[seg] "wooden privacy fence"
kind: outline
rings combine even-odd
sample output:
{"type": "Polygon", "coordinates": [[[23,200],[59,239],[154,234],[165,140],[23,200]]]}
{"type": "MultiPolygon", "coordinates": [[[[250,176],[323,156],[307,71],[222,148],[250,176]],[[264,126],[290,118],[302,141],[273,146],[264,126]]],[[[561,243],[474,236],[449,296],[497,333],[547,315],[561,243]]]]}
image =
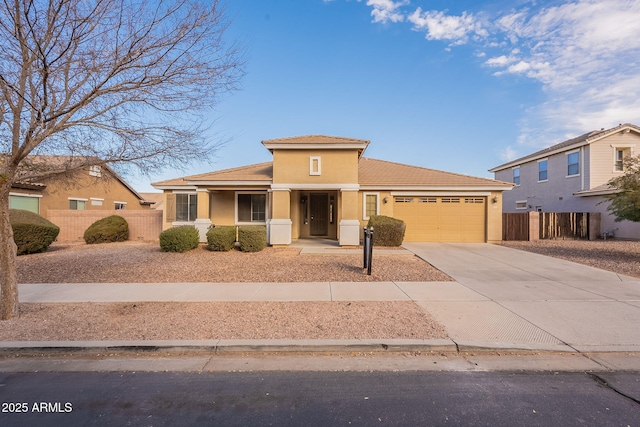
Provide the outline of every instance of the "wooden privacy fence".
{"type": "Polygon", "coordinates": [[[502,236],[503,240],[523,240],[528,241],[542,239],[556,239],[560,238],[596,240],[600,235],[600,213],[575,213],[565,212],[561,213],[547,212],[526,212],[522,213],[503,213],[503,231],[502,236]]]}
{"type": "Polygon", "coordinates": [[[83,240],[83,236],[86,229],[96,221],[111,215],[118,215],[122,217],[127,221],[129,228],[129,240],[150,241],[157,241],[162,230],[162,210],[123,210],[86,210],[82,211],[70,210],[47,210],[47,219],[52,222],[60,228],[60,232],[57,239],[59,241],[74,241],[83,240]]]}

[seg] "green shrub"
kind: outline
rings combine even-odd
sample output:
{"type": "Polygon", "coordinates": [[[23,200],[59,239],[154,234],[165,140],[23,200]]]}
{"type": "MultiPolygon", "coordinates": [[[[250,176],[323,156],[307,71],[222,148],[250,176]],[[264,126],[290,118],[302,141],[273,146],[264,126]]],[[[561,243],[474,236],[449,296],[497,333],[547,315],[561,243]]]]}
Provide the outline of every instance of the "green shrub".
{"type": "Polygon", "coordinates": [[[159,237],[161,250],[165,252],[177,252],[182,253],[196,248],[199,244],[199,231],[194,227],[189,225],[185,225],[168,229],[162,232],[159,237]]]}
{"type": "Polygon", "coordinates": [[[257,252],[263,250],[266,246],[267,241],[266,232],[266,227],[262,226],[240,226],[238,232],[238,238],[240,250],[244,252],[257,252]]]}
{"type": "Polygon", "coordinates": [[[60,231],[59,227],[37,214],[26,210],[10,209],[9,213],[10,217],[10,221],[14,235],[14,240],[17,246],[17,255],[44,252],[56,238],[60,231]]]}
{"type": "Polygon", "coordinates": [[[236,226],[218,226],[210,229],[206,235],[209,249],[213,251],[228,251],[234,248],[236,237],[236,226]]]}
{"type": "Polygon", "coordinates": [[[378,215],[371,215],[368,224],[369,227],[374,226],[374,238],[373,236],[374,246],[400,246],[403,241],[406,228],[406,224],[401,220],[386,216],[378,215]]]}
{"type": "Polygon", "coordinates": [[[113,215],[94,222],[84,233],[83,238],[87,244],[105,243],[126,241],[129,237],[128,223],[122,216],[113,215]]]}

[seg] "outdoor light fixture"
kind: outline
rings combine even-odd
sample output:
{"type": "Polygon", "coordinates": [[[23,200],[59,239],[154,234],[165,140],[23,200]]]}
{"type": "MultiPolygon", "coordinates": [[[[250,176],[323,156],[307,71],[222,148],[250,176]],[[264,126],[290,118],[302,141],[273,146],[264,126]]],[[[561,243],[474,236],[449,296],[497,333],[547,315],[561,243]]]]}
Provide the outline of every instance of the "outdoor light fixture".
{"type": "Polygon", "coordinates": [[[383,200],[383,201],[385,204],[388,203],[389,198],[388,197],[384,197],[383,200]]]}
{"type": "Polygon", "coordinates": [[[498,196],[496,196],[492,198],[492,202],[495,203],[497,203],[499,199],[498,196]]]}

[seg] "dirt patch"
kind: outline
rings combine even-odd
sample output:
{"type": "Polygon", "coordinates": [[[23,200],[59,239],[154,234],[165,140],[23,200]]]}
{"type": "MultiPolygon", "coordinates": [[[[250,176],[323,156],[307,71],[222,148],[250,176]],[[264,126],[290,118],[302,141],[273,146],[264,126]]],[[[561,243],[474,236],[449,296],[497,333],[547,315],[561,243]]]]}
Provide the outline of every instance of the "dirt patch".
{"type": "Polygon", "coordinates": [[[356,254],[326,255],[300,255],[300,248],[277,248],[269,247],[258,253],[244,253],[239,251],[211,252],[203,246],[183,254],[162,252],[157,244],[129,242],[95,245],[65,245],[54,243],[46,253],[23,256],[17,258],[18,279],[20,283],[105,283],[238,282],[325,282],[330,281],[353,282],[406,281],[412,282],[431,281],[452,281],[450,277],[413,255],[383,255],[374,253],[372,276],[366,275],[362,267],[362,255],[356,254]]]}
{"type": "Polygon", "coordinates": [[[504,246],[559,258],[594,267],[626,275],[640,278],[640,241],[604,240],[589,241],[581,240],[540,240],[531,242],[523,242],[515,241],[501,242],[504,246]]]}
{"type": "Polygon", "coordinates": [[[137,303],[20,304],[20,318],[0,323],[0,339],[5,341],[130,340],[197,340],[220,339],[385,339],[400,338],[419,339],[446,338],[446,331],[431,316],[412,302],[240,302],[168,303],[145,302],[137,303]]]}

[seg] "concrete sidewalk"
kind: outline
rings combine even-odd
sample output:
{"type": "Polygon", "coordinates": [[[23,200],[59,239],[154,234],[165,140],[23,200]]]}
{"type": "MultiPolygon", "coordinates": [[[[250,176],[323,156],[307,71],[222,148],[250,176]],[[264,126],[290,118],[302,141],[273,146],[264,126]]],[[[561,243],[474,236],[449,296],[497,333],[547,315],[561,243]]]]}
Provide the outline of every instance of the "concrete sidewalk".
{"type": "Polygon", "coordinates": [[[488,349],[581,352],[640,352],[640,280],[557,259],[489,244],[406,243],[405,248],[451,276],[456,282],[431,282],[213,283],[85,284],[20,284],[20,302],[44,303],[49,302],[225,301],[414,301],[437,319],[448,330],[449,340],[407,340],[251,341],[232,341],[218,340],[203,342],[166,341],[160,342],[75,342],[0,343],[0,348],[67,348],[71,347],[86,348],[204,348],[216,351],[245,351],[252,350],[275,351],[325,351],[378,349],[453,351],[488,349]]]}

